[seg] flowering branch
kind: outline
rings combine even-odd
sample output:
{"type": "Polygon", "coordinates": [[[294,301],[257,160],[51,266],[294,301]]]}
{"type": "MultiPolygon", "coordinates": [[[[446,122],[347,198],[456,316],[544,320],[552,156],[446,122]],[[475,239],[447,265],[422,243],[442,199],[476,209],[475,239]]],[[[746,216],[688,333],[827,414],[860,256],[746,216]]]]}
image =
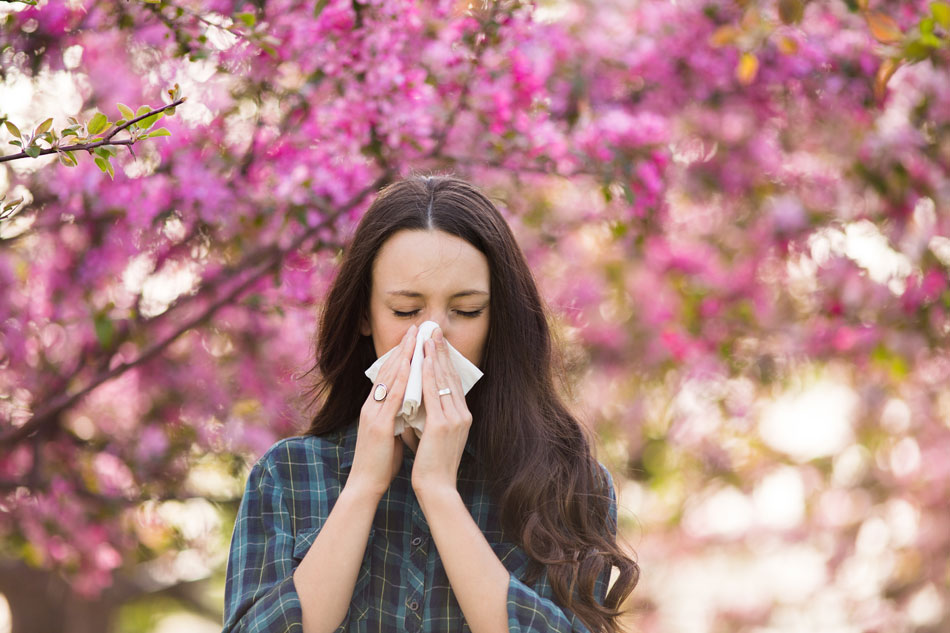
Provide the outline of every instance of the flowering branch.
{"type": "Polygon", "coordinates": [[[221,308],[233,304],[238,297],[261,278],[277,269],[286,255],[296,250],[320,231],[332,225],[337,218],[347,213],[372,192],[378,189],[393,176],[387,171],[370,185],[356,194],[345,204],[333,211],[325,214],[323,221],[309,228],[284,248],[270,248],[267,257],[262,258],[262,265],[232,289],[214,301],[195,317],[186,320],[170,334],[144,351],[140,356],[131,361],[118,364],[94,377],[82,388],[69,394],[62,390],[22,425],[0,434],[0,449],[14,445],[60,419],[60,413],[73,406],[82,398],[100,385],[132,368],[147,362],[159,354],[186,332],[206,322],[221,308]]]}

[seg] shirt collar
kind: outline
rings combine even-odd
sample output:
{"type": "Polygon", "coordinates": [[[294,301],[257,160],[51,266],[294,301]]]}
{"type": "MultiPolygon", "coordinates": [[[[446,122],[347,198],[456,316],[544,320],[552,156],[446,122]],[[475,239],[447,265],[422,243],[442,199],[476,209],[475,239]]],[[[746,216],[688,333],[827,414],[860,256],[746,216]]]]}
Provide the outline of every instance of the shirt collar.
{"type": "MultiPolygon", "coordinates": [[[[342,432],[342,447],[341,468],[351,468],[356,446],[358,426],[358,421],[348,425],[342,432]]],[[[463,451],[473,458],[475,457],[473,436],[469,434],[463,451]]]]}

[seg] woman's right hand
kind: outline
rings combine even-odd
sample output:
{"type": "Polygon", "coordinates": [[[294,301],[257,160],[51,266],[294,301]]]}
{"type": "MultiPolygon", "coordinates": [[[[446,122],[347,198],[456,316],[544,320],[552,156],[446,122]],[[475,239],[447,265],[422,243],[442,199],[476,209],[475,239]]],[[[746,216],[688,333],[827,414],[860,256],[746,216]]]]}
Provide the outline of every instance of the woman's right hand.
{"type": "Polygon", "coordinates": [[[366,493],[381,498],[398,472],[402,461],[403,440],[395,432],[395,416],[401,407],[409,375],[410,363],[415,346],[417,327],[413,324],[405,334],[397,349],[382,366],[361,409],[353,464],[346,486],[355,485],[366,493]],[[373,396],[376,386],[381,383],[387,386],[387,395],[383,401],[377,402],[373,396]]]}

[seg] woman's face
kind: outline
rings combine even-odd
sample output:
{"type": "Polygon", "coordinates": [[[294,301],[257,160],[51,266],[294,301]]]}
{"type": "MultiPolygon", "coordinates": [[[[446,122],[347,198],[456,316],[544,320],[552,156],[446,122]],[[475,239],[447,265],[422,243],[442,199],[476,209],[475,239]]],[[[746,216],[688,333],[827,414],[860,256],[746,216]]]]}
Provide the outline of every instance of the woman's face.
{"type": "Polygon", "coordinates": [[[401,230],[392,235],[382,246],[373,264],[369,316],[361,328],[363,335],[372,335],[377,358],[395,347],[412,324],[418,325],[428,320],[438,323],[445,337],[463,356],[476,365],[480,364],[488,330],[490,278],[488,260],[484,255],[465,240],[439,230],[401,230]]]}

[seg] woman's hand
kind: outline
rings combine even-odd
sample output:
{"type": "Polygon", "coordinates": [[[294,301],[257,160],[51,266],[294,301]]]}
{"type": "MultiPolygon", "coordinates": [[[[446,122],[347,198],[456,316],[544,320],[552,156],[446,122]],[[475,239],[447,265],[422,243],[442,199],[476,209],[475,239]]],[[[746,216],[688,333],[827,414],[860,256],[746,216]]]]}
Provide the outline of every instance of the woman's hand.
{"type": "Polygon", "coordinates": [[[440,329],[435,329],[431,340],[425,342],[422,387],[426,416],[425,428],[417,447],[412,473],[412,485],[418,497],[433,492],[457,490],[457,473],[472,421],[472,416],[466,404],[460,378],[451,362],[447,345],[440,329]],[[440,396],[438,391],[448,387],[452,393],[440,396]]]}
{"type": "Polygon", "coordinates": [[[410,369],[410,361],[415,346],[417,327],[413,324],[405,334],[396,351],[382,366],[361,410],[353,464],[346,486],[355,485],[368,494],[381,498],[398,472],[402,461],[403,440],[395,434],[395,416],[402,404],[410,369]],[[387,396],[379,403],[372,397],[379,383],[387,386],[387,396]]]}

